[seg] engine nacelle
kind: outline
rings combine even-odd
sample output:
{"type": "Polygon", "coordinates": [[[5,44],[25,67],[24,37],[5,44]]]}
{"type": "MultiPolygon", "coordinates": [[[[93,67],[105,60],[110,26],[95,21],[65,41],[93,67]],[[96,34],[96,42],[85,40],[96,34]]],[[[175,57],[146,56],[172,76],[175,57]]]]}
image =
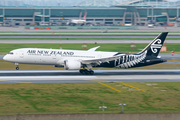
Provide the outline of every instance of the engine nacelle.
{"type": "Polygon", "coordinates": [[[65,70],[79,70],[81,67],[81,62],[80,62],[76,60],[65,60],[64,62],[64,66],[65,70]]]}

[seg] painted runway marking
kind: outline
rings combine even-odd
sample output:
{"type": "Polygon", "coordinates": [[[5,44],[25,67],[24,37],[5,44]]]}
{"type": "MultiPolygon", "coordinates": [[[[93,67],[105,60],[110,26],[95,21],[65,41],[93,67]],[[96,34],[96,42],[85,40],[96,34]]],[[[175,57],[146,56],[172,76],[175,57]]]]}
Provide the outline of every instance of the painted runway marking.
{"type": "Polygon", "coordinates": [[[31,82],[26,82],[14,81],[10,81],[4,80],[0,80],[0,82],[4,82],[17,83],[33,83],[31,82]]]}
{"type": "MultiPolygon", "coordinates": [[[[89,80],[89,79],[83,79],[88,81],[99,81],[98,83],[102,84],[103,85],[110,88],[116,91],[121,92],[121,91],[112,87],[102,83],[101,82],[112,82],[112,81],[106,81],[106,80],[89,80]],[[102,81],[100,82],[100,81],[102,81]]],[[[136,87],[132,86],[123,82],[120,82],[122,84],[131,88],[133,88],[139,91],[146,92],[143,90],[136,87]]],[[[115,83],[118,83],[118,82],[115,82],[115,83]]]]}
{"type": "Polygon", "coordinates": [[[126,83],[121,82],[122,84],[132,88],[136,89],[140,91],[145,92],[145,91],[136,87],[134,87],[126,83]]]}
{"type": "Polygon", "coordinates": [[[112,87],[100,82],[97,82],[100,84],[112,89],[118,92],[122,92],[121,91],[112,87]]]}

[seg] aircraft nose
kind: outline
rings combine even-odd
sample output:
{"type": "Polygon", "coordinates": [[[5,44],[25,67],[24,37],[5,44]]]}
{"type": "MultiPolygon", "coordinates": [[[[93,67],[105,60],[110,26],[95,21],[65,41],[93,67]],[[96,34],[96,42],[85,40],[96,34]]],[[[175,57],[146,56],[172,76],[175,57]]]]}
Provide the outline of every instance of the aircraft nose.
{"type": "Polygon", "coordinates": [[[6,54],[3,58],[3,60],[5,60],[6,62],[7,58],[7,56],[6,54]]]}

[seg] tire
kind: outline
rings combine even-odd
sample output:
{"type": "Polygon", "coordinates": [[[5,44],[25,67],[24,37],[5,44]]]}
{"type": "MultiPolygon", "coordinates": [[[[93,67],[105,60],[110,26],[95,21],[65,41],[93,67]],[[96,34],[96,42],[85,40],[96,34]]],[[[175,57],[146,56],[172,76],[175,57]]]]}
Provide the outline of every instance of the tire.
{"type": "Polygon", "coordinates": [[[88,74],[89,76],[90,72],[86,70],[87,71],[84,71],[87,76],[88,74]]]}
{"type": "Polygon", "coordinates": [[[16,70],[19,70],[19,67],[16,67],[16,70]]]}
{"type": "Polygon", "coordinates": [[[82,75],[84,72],[84,70],[80,69],[79,71],[82,75]]]}
{"type": "Polygon", "coordinates": [[[94,71],[89,71],[90,75],[93,75],[94,73],[94,71]]]}

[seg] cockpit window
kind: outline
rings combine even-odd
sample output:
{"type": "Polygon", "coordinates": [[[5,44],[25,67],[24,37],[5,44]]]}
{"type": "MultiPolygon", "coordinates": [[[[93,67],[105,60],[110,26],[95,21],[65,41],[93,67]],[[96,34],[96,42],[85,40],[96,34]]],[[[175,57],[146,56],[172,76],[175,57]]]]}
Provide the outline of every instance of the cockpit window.
{"type": "Polygon", "coordinates": [[[13,52],[12,52],[7,53],[13,55],[13,52]]]}

